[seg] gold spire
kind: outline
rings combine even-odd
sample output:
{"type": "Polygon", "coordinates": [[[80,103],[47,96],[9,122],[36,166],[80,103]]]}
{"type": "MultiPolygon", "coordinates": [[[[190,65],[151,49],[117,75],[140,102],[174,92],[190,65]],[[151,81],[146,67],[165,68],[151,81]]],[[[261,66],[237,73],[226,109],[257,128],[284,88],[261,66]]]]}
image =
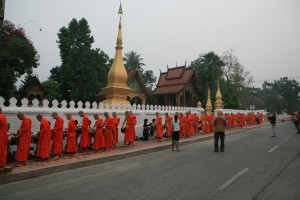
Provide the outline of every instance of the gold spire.
{"type": "Polygon", "coordinates": [[[202,108],[202,103],[199,101],[198,100],[197,107],[198,108],[202,108]]]}
{"type": "Polygon", "coordinates": [[[120,4],[118,13],[120,16],[120,18],[122,14],[123,15],[122,5],[120,1],[120,4]]]}
{"type": "Polygon", "coordinates": [[[210,88],[208,86],[208,93],[206,107],[206,114],[210,115],[212,113],[212,109],[211,96],[210,88]]]}
{"type": "Polygon", "coordinates": [[[118,30],[116,51],[114,60],[107,77],[108,82],[107,87],[103,88],[102,90],[105,95],[105,99],[104,103],[129,103],[127,100],[128,92],[129,94],[130,89],[127,85],[127,81],[128,77],[127,72],[123,63],[122,52],[123,47],[122,46],[122,29],[121,16],[123,13],[122,6],[120,2],[120,8],[119,6],[118,14],[120,14],[119,25],[118,30]]]}
{"type": "Polygon", "coordinates": [[[222,95],[221,92],[220,87],[218,82],[218,88],[216,94],[216,99],[215,106],[214,104],[215,109],[223,109],[222,95]]]}

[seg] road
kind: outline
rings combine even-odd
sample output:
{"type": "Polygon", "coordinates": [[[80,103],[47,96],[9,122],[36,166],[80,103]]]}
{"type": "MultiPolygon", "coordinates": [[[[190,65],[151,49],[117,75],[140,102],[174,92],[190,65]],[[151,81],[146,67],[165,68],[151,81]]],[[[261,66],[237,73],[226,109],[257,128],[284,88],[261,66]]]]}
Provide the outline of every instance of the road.
{"type": "Polygon", "coordinates": [[[300,151],[300,135],[295,133],[295,129],[288,121],[277,125],[278,137],[271,137],[271,128],[267,126],[232,135],[226,137],[225,153],[214,153],[213,148],[213,141],[209,140],[182,146],[180,152],[174,152],[166,150],[132,158],[67,171],[22,181],[15,182],[0,186],[0,199],[7,200],[30,199],[45,200],[64,199],[68,200],[87,199],[101,199],[108,200],[112,199],[133,200],[153,199],[158,200],[168,199],[173,200],[181,199],[194,200],[261,200],[300,200],[300,151]]]}

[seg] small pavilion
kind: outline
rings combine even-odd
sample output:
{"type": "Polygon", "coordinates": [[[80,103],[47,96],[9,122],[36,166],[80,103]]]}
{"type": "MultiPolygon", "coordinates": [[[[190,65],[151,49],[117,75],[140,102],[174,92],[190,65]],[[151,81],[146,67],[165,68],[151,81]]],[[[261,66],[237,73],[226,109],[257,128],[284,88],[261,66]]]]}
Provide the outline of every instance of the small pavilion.
{"type": "Polygon", "coordinates": [[[198,97],[199,94],[197,88],[197,84],[195,76],[195,70],[192,68],[186,68],[186,66],[180,66],[182,67],[168,68],[166,72],[161,72],[158,83],[155,90],[152,94],[154,97],[156,105],[175,106],[192,107],[197,107],[198,97]]]}

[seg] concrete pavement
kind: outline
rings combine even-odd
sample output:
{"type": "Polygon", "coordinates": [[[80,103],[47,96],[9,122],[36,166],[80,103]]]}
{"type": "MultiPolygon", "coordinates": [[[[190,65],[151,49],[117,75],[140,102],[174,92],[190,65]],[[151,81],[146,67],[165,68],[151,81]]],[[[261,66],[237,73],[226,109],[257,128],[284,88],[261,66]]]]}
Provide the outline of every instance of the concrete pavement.
{"type": "Polygon", "coordinates": [[[126,199],[130,200],[139,199],[167,199],[236,200],[250,199],[255,200],[265,199],[280,200],[300,200],[299,186],[300,182],[300,160],[299,151],[300,135],[295,134],[294,127],[288,123],[282,123],[277,126],[277,138],[270,137],[271,131],[269,126],[262,127],[245,131],[239,134],[226,135],[226,145],[224,153],[213,153],[213,140],[208,140],[189,144],[181,147],[181,152],[173,152],[169,149],[131,158],[108,162],[66,171],[21,181],[0,185],[0,199],[10,200],[27,199],[68,199],[72,200],[81,199],[126,199]]]}

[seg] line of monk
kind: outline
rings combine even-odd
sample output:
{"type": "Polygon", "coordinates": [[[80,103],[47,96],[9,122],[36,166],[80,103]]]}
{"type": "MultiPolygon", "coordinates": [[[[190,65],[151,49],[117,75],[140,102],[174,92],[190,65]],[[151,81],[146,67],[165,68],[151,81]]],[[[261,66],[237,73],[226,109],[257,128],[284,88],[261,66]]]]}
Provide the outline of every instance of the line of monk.
{"type": "MultiPolygon", "coordinates": [[[[70,113],[65,114],[68,121],[67,128],[64,130],[64,119],[54,111],[51,115],[55,122],[52,130],[49,121],[40,114],[35,117],[40,123],[40,128],[37,136],[33,136],[37,138],[36,157],[41,160],[46,160],[50,158],[50,153],[54,154],[54,159],[60,158],[63,153],[63,139],[66,138],[65,153],[76,156],[79,150],[86,152],[92,149],[96,152],[112,148],[116,148],[118,142],[118,128],[120,123],[120,119],[114,111],[111,118],[107,112],[104,113],[104,119],[101,119],[98,114],[94,114],[95,124],[91,128],[91,122],[89,118],[83,111],[79,111],[78,115],[82,118],[79,123],[74,119],[70,113]],[[79,145],[76,139],[81,135],[79,145]]],[[[176,113],[180,122],[180,138],[189,137],[199,132],[199,124],[201,124],[203,133],[212,133],[214,130],[212,123],[214,116],[213,112],[212,115],[202,114],[200,118],[196,113],[192,114],[190,111],[185,113],[176,113]]],[[[31,131],[32,121],[22,113],[17,114],[18,119],[22,121],[19,129],[17,133],[18,143],[16,158],[18,162],[17,167],[26,164],[31,141],[32,141],[32,133],[31,131]]],[[[227,128],[242,127],[246,125],[258,124],[264,121],[263,114],[258,113],[256,114],[252,113],[246,114],[241,113],[235,114],[224,114],[227,121],[227,128]]],[[[137,123],[137,117],[130,111],[125,111],[125,119],[123,122],[121,130],[124,134],[124,146],[131,147],[136,139],[135,127],[137,123]]],[[[7,120],[0,107],[0,168],[6,166],[7,149],[9,142],[7,133],[8,129],[7,120]]],[[[172,134],[172,121],[173,117],[166,113],[164,120],[157,111],[155,121],[155,137],[159,142],[163,138],[164,128],[166,137],[170,138],[172,134]]]]}

